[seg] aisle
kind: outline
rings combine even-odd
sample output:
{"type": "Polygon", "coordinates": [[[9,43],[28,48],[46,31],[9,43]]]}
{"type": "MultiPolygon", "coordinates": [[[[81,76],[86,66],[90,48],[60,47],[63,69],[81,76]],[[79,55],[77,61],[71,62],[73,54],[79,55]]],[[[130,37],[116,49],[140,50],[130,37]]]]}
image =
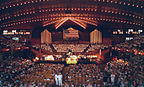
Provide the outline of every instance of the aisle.
{"type": "Polygon", "coordinates": [[[63,77],[63,81],[65,81],[65,80],[64,77],[65,79],[65,74],[68,72],[69,68],[69,67],[65,65],[63,68],[62,73],[63,77]]]}

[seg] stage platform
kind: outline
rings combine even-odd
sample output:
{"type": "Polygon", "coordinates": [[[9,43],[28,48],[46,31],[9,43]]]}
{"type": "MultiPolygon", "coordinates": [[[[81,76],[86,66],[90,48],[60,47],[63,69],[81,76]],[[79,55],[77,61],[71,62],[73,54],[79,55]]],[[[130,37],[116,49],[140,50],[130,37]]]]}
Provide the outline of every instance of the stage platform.
{"type": "MultiPolygon", "coordinates": [[[[42,63],[55,64],[59,64],[72,65],[70,64],[66,64],[66,61],[38,61],[34,63],[40,64],[38,63],[42,63]]],[[[95,61],[78,61],[77,64],[100,64],[102,63],[98,63],[95,61]]]]}

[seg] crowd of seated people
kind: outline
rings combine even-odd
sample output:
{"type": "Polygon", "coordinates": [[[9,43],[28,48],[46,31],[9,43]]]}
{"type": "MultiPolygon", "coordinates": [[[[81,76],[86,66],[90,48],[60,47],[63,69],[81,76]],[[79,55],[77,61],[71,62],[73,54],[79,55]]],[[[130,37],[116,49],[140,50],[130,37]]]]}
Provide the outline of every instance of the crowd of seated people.
{"type": "Polygon", "coordinates": [[[47,51],[52,52],[52,50],[50,46],[48,45],[50,44],[40,44],[42,45],[38,44],[34,44],[36,45],[31,46],[36,50],[42,49],[47,51]]]}
{"type": "Polygon", "coordinates": [[[24,71],[16,78],[20,79],[20,85],[27,85],[26,87],[28,86],[29,87],[28,85],[33,85],[30,87],[36,87],[34,86],[41,87],[50,87],[50,85],[54,85],[55,83],[55,74],[58,74],[56,73],[61,72],[64,66],[63,64],[35,64],[34,66],[30,68],[26,71],[24,71]]]}
{"type": "MultiPolygon", "coordinates": [[[[94,51],[98,49],[104,49],[109,47],[111,47],[107,45],[93,44],[66,44],[56,43],[58,44],[54,43],[52,44],[54,48],[57,52],[68,52],[70,50],[73,52],[84,52],[82,51],[86,50],[86,52],[90,52],[94,51]],[[87,50],[85,49],[88,48],[87,50]]],[[[38,45],[33,45],[34,48],[37,49],[41,48],[42,49],[52,52],[52,51],[51,47],[47,44],[42,44],[40,45],[36,44],[38,45]]]]}
{"type": "Polygon", "coordinates": [[[28,42],[21,42],[17,40],[14,40],[10,38],[6,38],[2,37],[0,41],[0,49],[10,48],[9,49],[11,48],[12,49],[24,47],[26,46],[27,47],[29,45],[28,42]]]}
{"type": "Polygon", "coordinates": [[[51,47],[47,44],[41,44],[41,49],[45,49],[44,50],[52,52],[52,51],[51,47]]]}
{"type": "MultiPolygon", "coordinates": [[[[131,75],[136,77],[132,77],[138,80],[136,81],[139,81],[141,79],[144,79],[144,72],[143,74],[144,70],[144,56],[140,55],[136,55],[129,53],[127,53],[129,55],[130,57],[131,58],[126,58],[124,57],[123,59],[128,61],[130,66],[129,65],[129,69],[131,69],[131,71],[132,71],[134,75],[131,75]],[[138,78],[139,78],[139,79],[138,79],[138,78]]],[[[125,53],[120,52],[119,50],[119,55],[121,53],[122,55],[127,54],[125,53]]],[[[137,82],[137,83],[138,83],[139,82],[137,82]]]]}
{"type": "Polygon", "coordinates": [[[113,83],[111,79],[111,82],[107,80],[105,81],[105,85],[107,85],[107,86],[111,84],[112,84],[116,87],[143,87],[144,85],[144,80],[143,80],[144,78],[139,76],[138,73],[139,72],[143,72],[143,69],[144,67],[142,67],[132,66],[129,62],[121,60],[120,58],[119,60],[113,61],[108,62],[106,65],[105,70],[110,73],[109,78],[110,76],[112,80],[113,78],[113,83]]]}
{"type": "Polygon", "coordinates": [[[90,87],[94,86],[92,87],[100,86],[101,82],[103,78],[103,72],[101,72],[100,68],[95,64],[80,64],[76,65],[71,65],[67,67],[66,67],[68,71],[67,72],[64,77],[64,81],[66,86],[69,87],[85,87],[92,86],[90,87]]]}
{"type": "Polygon", "coordinates": [[[116,45],[115,47],[124,48],[131,49],[144,50],[142,49],[141,48],[144,43],[144,36],[142,35],[138,35],[136,36],[135,36],[133,40],[129,41],[126,41],[122,43],[116,45]]]}
{"type": "Polygon", "coordinates": [[[102,45],[91,45],[89,49],[88,48],[87,52],[92,51],[94,51],[102,47],[100,46],[102,45]]]}
{"type": "Polygon", "coordinates": [[[85,41],[77,40],[68,40],[70,41],[66,40],[62,40],[58,41],[54,41],[53,44],[89,44],[89,41],[85,41]]]}
{"type": "Polygon", "coordinates": [[[1,61],[0,66],[0,87],[14,87],[15,86],[16,87],[17,83],[18,82],[21,80],[15,78],[20,75],[22,72],[26,70],[34,64],[31,60],[24,59],[20,58],[22,59],[8,59],[1,61]]]}
{"type": "Polygon", "coordinates": [[[144,85],[143,75],[144,67],[143,65],[138,66],[138,65],[131,64],[131,62],[125,61],[121,59],[113,61],[108,62],[106,65],[86,64],[81,64],[65,66],[64,64],[51,64],[35,63],[30,60],[20,58],[22,59],[15,59],[11,60],[9,59],[4,61],[0,63],[0,86],[3,87],[50,87],[55,85],[55,75],[60,72],[63,74],[63,86],[66,87],[99,87],[103,86],[114,87],[143,87],[144,85]]]}
{"type": "Polygon", "coordinates": [[[58,51],[56,52],[68,52],[69,49],[73,51],[71,52],[83,52],[84,50],[84,48],[85,50],[87,46],[88,48],[88,44],[53,44],[54,48],[58,51]]]}
{"type": "MultiPolygon", "coordinates": [[[[132,55],[129,60],[123,60],[121,59],[108,62],[106,65],[104,63],[104,70],[101,66],[100,68],[101,65],[91,64],[80,64],[74,65],[64,66],[64,64],[44,64],[40,63],[40,64],[35,63],[30,60],[21,58],[19,59],[15,59],[9,58],[5,60],[0,62],[0,87],[50,87],[55,84],[55,80],[54,76],[59,72],[64,72],[63,75],[63,86],[66,87],[99,87],[103,86],[112,87],[144,87],[144,73],[143,75],[144,69],[144,57],[140,55],[132,55]]],[[[88,44],[53,44],[54,48],[59,52],[66,52],[70,49],[75,52],[82,52],[85,48],[89,46],[88,44]]],[[[144,49],[141,49],[141,46],[144,42],[144,40],[142,36],[136,36],[132,41],[119,44],[116,45],[116,47],[119,47],[132,49],[136,47],[137,48],[142,50],[144,49]]],[[[93,49],[100,47],[101,48],[105,48],[105,46],[97,45],[91,45],[90,48],[93,52],[93,49]]],[[[42,44],[42,48],[44,49],[48,49],[51,47],[42,44]]],[[[40,49],[40,45],[36,45],[35,47],[39,47],[40,49]]]]}
{"type": "MultiPolygon", "coordinates": [[[[119,76],[120,78],[125,79],[122,82],[122,84],[127,85],[127,83],[129,83],[133,86],[131,87],[138,87],[136,86],[142,87],[144,86],[140,86],[143,84],[141,83],[144,83],[142,79],[144,79],[144,73],[143,75],[144,67],[144,56],[140,54],[138,54],[135,52],[125,52],[117,51],[119,55],[128,55],[128,58],[125,57],[127,56],[121,56],[123,59],[128,61],[130,65],[131,66],[127,66],[124,68],[121,66],[122,67],[116,70],[119,72],[123,74],[119,76]],[[121,76],[125,76],[125,78],[123,77],[121,76]],[[125,70],[126,67],[127,70],[125,70]],[[135,77],[132,77],[133,76],[135,77]]],[[[142,35],[136,35],[133,40],[127,41],[124,42],[116,45],[115,48],[122,48],[128,50],[133,50],[135,49],[139,51],[139,52],[141,51],[143,52],[144,50],[143,49],[144,45],[143,47],[144,43],[144,36],[142,35]]],[[[114,65],[113,67],[117,68],[119,66],[118,64],[113,62],[112,65],[114,65]]]]}
{"type": "Polygon", "coordinates": [[[99,45],[101,44],[90,44],[88,49],[87,52],[91,52],[99,49],[102,49],[110,47],[111,46],[105,45],[101,45],[103,44],[99,45]]]}
{"type": "Polygon", "coordinates": [[[55,84],[55,82],[54,75],[59,72],[61,72],[64,65],[62,64],[34,64],[34,62],[31,62],[33,61],[26,59],[22,59],[22,58],[20,59],[6,60],[0,64],[0,87],[51,87],[48,85],[55,84]]]}
{"type": "Polygon", "coordinates": [[[40,44],[34,44],[36,45],[32,45],[32,46],[35,50],[39,50],[40,48],[40,44]]]}
{"type": "Polygon", "coordinates": [[[16,41],[12,40],[3,40],[1,44],[3,45],[3,48],[13,48],[22,47],[24,45],[16,41]]]}

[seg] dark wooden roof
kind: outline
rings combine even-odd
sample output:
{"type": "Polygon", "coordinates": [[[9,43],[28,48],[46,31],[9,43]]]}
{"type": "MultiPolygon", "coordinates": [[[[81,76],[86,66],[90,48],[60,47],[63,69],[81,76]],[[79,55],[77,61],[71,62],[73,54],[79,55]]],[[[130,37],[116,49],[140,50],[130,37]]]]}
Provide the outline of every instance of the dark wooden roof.
{"type": "Polygon", "coordinates": [[[144,1],[142,0],[0,0],[0,28],[3,29],[34,29],[37,27],[48,27],[52,29],[55,29],[55,25],[59,20],[63,20],[64,18],[68,18],[72,17],[81,20],[87,24],[87,29],[91,28],[91,26],[105,26],[110,28],[108,29],[117,28],[143,28],[144,22],[144,1]]]}

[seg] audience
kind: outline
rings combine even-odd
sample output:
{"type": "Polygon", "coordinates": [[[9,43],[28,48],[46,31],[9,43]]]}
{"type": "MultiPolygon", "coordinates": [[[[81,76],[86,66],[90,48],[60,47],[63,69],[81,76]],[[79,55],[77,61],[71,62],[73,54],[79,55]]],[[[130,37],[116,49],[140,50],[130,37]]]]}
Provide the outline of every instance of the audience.
{"type": "Polygon", "coordinates": [[[22,72],[27,70],[28,68],[33,66],[34,64],[31,60],[23,59],[11,59],[13,60],[9,59],[7,59],[3,61],[0,63],[0,85],[3,86],[13,87],[15,85],[19,85],[16,83],[19,83],[20,79],[16,78],[19,77],[22,72]]]}
{"type": "Polygon", "coordinates": [[[52,51],[51,47],[47,44],[41,44],[41,49],[43,49],[47,51],[52,52],[52,51]]]}
{"type": "Polygon", "coordinates": [[[107,48],[111,46],[106,45],[104,45],[100,44],[102,45],[98,44],[92,44],[90,45],[89,46],[89,50],[88,48],[87,52],[91,52],[97,50],[107,48]]]}
{"type": "MultiPolygon", "coordinates": [[[[128,87],[126,86],[131,87],[142,87],[142,86],[144,82],[143,77],[140,77],[137,72],[141,72],[142,71],[137,71],[137,67],[133,66],[128,62],[121,59],[114,61],[112,61],[108,62],[105,68],[106,71],[111,74],[111,83],[117,87],[126,87],[124,86],[128,87]]],[[[107,84],[109,84],[108,82],[107,84]]]]}
{"type": "Polygon", "coordinates": [[[103,78],[103,74],[104,74],[96,64],[79,64],[77,65],[68,65],[70,66],[66,67],[67,69],[67,73],[65,73],[64,77],[64,81],[67,86],[70,87],[73,85],[73,87],[86,87],[92,85],[97,85],[101,83],[99,82],[101,82],[103,78]]]}
{"type": "MultiPolygon", "coordinates": [[[[21,57],[17,59],[13,58],[14,56],[10,53],[10,58],[0,61],[0,87],[50,87],[54,87],[57,85],[65,87],[144,87],[144,57],[141,55],[130,54],[130,58],[128,59],[119,58],[110,61],[105,64],[98,64],[100,65],[94,64],[84,64],[66,65],[62,64],[42,63],[35,63],[29,59],[25,59],[21,57]],[[56,81],[57,82],[55,78],[57,75],[61,75],[62,80],[61,80],[60,84],[56,84],[56,81]]],[[[74,52],[83,52],[87,47],[87,52],[92,51],[99,48],[103,49],[109,47],[109,46],[98,45],[80,44],[52,44],[54,48],[55,48],[57,52],[66,52],[70,49],[74,52]]],[[[142,51],[143,51],[142,45],[144,44],[144,40],[142,36],[140,35],[141,36],[137,36],[131,41],[118,44],[114,47],[118,48],[131,49],[136,49],[142,51]]],[[[1,44],[0,45],[1,48],[5,47],[21,47],[21,45],[20,45],[15,42],[11,41],[8,41],[1,44]]],[[[50,46],[46,44],[42,44],[41,46],[39,45],[35,45],[32,47],[41,48],[47,50],[51,52],[52,52],[52,50],[50,46]]]]}
{"type": "Polygon", "coordinates": [[[143,35],[136,35],[133,40],[123,42],[123,43],[118,44],[114,47],[119,48],[133,49],[141,50],[142,51],[143,50],[144,40],[143,35]]]}

